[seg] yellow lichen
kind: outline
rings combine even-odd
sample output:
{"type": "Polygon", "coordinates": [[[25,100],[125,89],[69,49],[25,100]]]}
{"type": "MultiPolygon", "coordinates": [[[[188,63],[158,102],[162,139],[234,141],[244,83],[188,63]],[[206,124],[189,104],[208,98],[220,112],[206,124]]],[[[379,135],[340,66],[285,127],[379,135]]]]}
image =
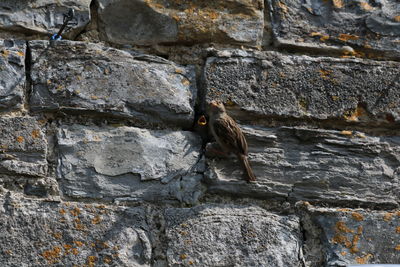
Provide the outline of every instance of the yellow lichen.
{"type": "Polygon", "coordinates": [[[22,136],[18,136],[16,139],[16,140],[18,143],[22,143],[24,141],[24,137],[22,136]]]}
{"type": "Polygon", "coordinates": [[[101,218],[98,214],[95,218],[93,218],[91,222],[93,223],[91,224],[99,224],[101,222],[101,218]]]}
{"type": "Polygon", "coordinates": [[[392,218],[394,214],[395,213],[388,212],[384,214],[383,219],[383,220],[387,222],[392,220],[392,218]]]}
{"type": "Polygon", "coordinates": [[[340,34],[339,35],[338,39],[345,42],[349,40],[358,40],[359,38],[359,36],[348,34],[342,34],[344,33],[340,34]]]}
{"type": "Polygon", "coordinates": [[[183,260],[187,258],[187,255],[185,254],[181,254],[180,257],[181,260],[183,260]]]}
{"type": "Polygon", "coordinates": [[[395,15],[394,19],[396,22],[400,22],[400,15],[396,16],[395,15]]]}
{"type": "Polygon", "coordinates": [[[369,259],[373,257],[373,255],[372,254],[368,254],[363,257],[356,257],[356,259],[355,259],[358,264],[364,264],[368,263],[369,259]]]}
{"type": "Polygon", "coordinates": [[[75,209],[70,210],[71,215],[75,216],[75,217],[79,215],[80,213],[80,209],[77,207],[73,208],[75,209]]]}
{"type": "Polygon", "coordinates": [[[83,242],[79,241],[73,241],[73,242],[77,247],[81,247],[85,244],[83,242]]]}
{"type": "Polygon", "coordinates": [[[342,8],[344,7],[344,3],[343,0],[332,0],[332,2],[335,8],[342,8]]]}
{"type": "Polygon", "coordinates": [[[366,11],[370,11],[374,9],[371,5],[368,4],[370,3],[365,2],[361,2],[359,3],[361,8],[366,11]]]}
{"type": "Polygon", "coordinates": [[[40,137],[40,131],[37,129],[36,129],[32,131],[31,134],[32,138],[34,138],[35,139],[40,137]]]}
{"type": "Polygon", "coordinates": [[[46,259],[47,262],[51,264],[56,263],[58,258],[60,258],[61,248],[62,247],[57,246],[53,248],[53,249],[45,251],[41,254],[42,257],[46,259]]]}
{"type": "Polygon", "coordinates": [[[352,213],[352,218],[357,221],[363,221],[364,219],[363,215],[359,213],[355,212],[352,213]]]}
{"type": "Polygon", "coordinates": [[[340,133],[341,135],[352,136],[353,132],[348,130],[342,130],[340,133]]]}

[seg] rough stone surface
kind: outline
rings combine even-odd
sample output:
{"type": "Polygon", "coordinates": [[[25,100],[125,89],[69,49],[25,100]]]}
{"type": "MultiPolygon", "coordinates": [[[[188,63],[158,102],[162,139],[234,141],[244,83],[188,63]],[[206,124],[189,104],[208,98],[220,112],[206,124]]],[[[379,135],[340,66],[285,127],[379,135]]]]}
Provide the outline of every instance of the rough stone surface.
{"type": "Polygon", "coordinates": [[[0,201],[0,227],[4,230],[0,232],[1,240],[0,265],[5,266],[71,266],[75,265],[98,266],[150,266],[152,249],[149,238],[149,228],[145,220],[145,209],[142,207],[128,208],[89,204],[73,203],[68,202],[60,203],[36,201],[16,197],[12,195],[5,195],[0,201]]]}
{"type": "MultiPolygon", "coordinates": [[[[376,264],[380,263],[393,264],[398,264],[400,261],[400,227],[400,211],[368,211],[360,209],[334,209],[309,207],[308,210],[306,232],[306,237],[313,232],[319,232],[315,244],[319,243],[324,248],[322,256],[323,262],[323,266],[335,267],[340,266],[346,267],[350,264],[376,264]]],[[[305,250],[305,257],[310,266],[320,266],[322,265],[308,260],[312,256],[313,247],[306,245],[305,250]]]]}
{"type": "Polygon", "coordinates": [[[344,121],[366,121],[391,123],[400,121],[400,89],[399,62],[387,62],[353,59],[342,59],[323,57],[314,58],[305,56],[286,55],[274,52],[260,53],[252,56],[248,53],[233,50],[216,52],[219,57],[211,57],[207,61],[204,73],[204,81],[207,91],[206,96],[207,100],[219,99],[232,106],[230,110],[236,110],[235,119],[254,120],[261,116],[276,116],[297,118],[328,119],[336,119],[344,121]]]}
{"type": "Polygon", "coordinates": [[[208,158],[209,169],[207,173],[208,190],[213,193],[226,193],[234,195],[246,195],[254,197],[271,197],[287,199],[291,201],[304,200],[336,204],[373,206],[390,207],[397,207],[400,194],[398,184],[400,172],[400,140],[399,136],[385,137],[372,137],[359,132],[316,129],[310,129],[298,127],[264,128],[257,127],[243,127],[247,137],[249,148],[249,158],[257,179],[256,184],[249,184],[242,178],[242,170],[235,157],[227,158],[208,158]]]}
{"type": "Polygon", "coordinates": [[[68,12],[69,8],[74,8],[75,15],[70,28],[69,26],[62,35],[71,39],[78,34],[90,20],[89,6],[91,1],[89,0],[68,0],[51,1],[47,0],[33,1],[26,1],[2,0],[0,3],[0,38],[29,38],[36,35],[43,37],[43,35],[51,36],[53,34],[57,33],[63,23],[63,14],[68,12]]]}
{"type": "MultiPolygon", "coordinates": [[[[330,46],[350,46],[354,48],[351,54],[384,58],[389,57],[400,59],[399,39],[400,35],[400,23],[398,3],[396,0],[374,1],[350,1],[336,0],[323,2],[315,0],[298,1],[292,0],[269,0],[272,20],[272,26],[275,39],[277,45],[290,46],[297,47],[324,48],[328,50],[330,46]]],[[[344,55],[349,55],[344,49],[344,55]]]]}
{"type": "Polygon", "coordinates": [[[197,43],[210,42],[234,44],[245,44],[253,46],[261,44],[263,28],[263,1],[255,0],[237,0],[227,1],[223,0],[211,1],[205,1],[197,0],[193,1],[159,0],[99,0],[99,9],[100,35],[107,41],[120,44],[129,44],[148,45],[162,43],[197,43]]]}
{"type": "Polygon", "coordinates": [[[26,44],[24,41],[4,40],[0,40],[0,111],[11,110],[17,109],[21,106],[23,99],[23,95],[25,80],[25,56],[26,44]]]}
{"type": "Polygon", "coordinates": [[[38,177],[45,176],[47,171],[47,160],[46,162],[47,144],[43,132],[35,119],[28,117],[0,117],[0,128],[2,129],[0,135],[0,177],[4,177],[9,175],[16,176],[34,176],[38,177]]]}
{"type": "Polygon", "coordinates": [[[59,157],[58,174],[64,194],[72,197],[81,198],[113,199],[137,201],[159,201],[176,199],[187,202],[196,202],[201,193],[200,176],[196,173],[200,157],[201,142],[198,136],[190,132],[165,130],[161,131],[153,131],[131,127],[107,128],[100,128],[79,126],[61,127],[58,136],[59,157]]]}
{"type": "Polygon", "coordinates": [[[214,205],[208,204],[189,209],[182,209],[172,208],[166,210],[166,232],[168,245],[167,258],[169,266],[283,266],[301,266],[300,241],[301,237],[299,219],[295,216],[279,216],[256,207],[227,205],[214,205]]]}
{"type": "Polygon", "coordinates": [[[161,58],[146,55],[132,54],[96,44],[89,44],[81,42],[59,41],[52,44],[45,41],[32,41],[29,43],[32,53],[32,59],[33,63],[31,72],[33,87],[31,106],[34,111],[42,110],[47,111],[63,110],[68,111],[102,113],[123,118],[131,118],[146,123],[175,125],[189,128],[192,124],[194,113],[193,109],[196,92],[194,73],[193,69],[189,67],[183,67],[161,58]]]}

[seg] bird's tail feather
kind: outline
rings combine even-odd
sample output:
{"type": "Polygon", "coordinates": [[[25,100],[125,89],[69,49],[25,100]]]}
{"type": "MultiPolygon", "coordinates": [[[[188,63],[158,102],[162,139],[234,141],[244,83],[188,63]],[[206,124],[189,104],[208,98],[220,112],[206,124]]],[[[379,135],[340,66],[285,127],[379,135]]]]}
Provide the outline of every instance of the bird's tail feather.
{"type": "Polygon", "coordinates": [[[247,179],[249,182],[257,180],[256,179],[256,178],[251,167],[247,157],[246,155],[239,155],[239,157],[242,162],[247,175],[247,179]]]}

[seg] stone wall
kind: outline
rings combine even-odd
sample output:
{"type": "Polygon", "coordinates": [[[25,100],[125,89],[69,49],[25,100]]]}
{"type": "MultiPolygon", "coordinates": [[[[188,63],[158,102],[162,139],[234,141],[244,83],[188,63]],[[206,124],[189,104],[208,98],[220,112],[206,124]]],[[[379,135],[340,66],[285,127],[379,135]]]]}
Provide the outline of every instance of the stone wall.
{"type": "Polygon", "coordinates": [[[324,1],[262,0],[99,0],[21,1],[3,0],[0,4],[0,176],[0,266],[292,266],[343,266],[368,263],[400,263],[400,8],[397,0],[324,1]],[[207,128],[196,122],[205,111],[206,102],[214,99],[223,101],[230,115],[240,123],[249,143],[249,159],[257,177],[257,183],[246,183],[235,157],[221,157],[213,153],[207,128]],[[69,8],[75,8],[74,24],[66,30],[62,41],[48,41],[50,36],[58,31],[69,8]]]}

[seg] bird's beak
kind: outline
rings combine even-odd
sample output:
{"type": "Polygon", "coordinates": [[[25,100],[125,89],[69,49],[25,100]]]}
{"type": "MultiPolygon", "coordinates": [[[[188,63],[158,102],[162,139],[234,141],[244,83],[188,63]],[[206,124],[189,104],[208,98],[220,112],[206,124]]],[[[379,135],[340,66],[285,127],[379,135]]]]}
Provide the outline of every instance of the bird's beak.
{"type": "Polygon", "coordinates": [[[207,124],[207,121],[204,115],[201,115],[197,122],[199,124],[197,125],[204,126],[207,124]]]}

